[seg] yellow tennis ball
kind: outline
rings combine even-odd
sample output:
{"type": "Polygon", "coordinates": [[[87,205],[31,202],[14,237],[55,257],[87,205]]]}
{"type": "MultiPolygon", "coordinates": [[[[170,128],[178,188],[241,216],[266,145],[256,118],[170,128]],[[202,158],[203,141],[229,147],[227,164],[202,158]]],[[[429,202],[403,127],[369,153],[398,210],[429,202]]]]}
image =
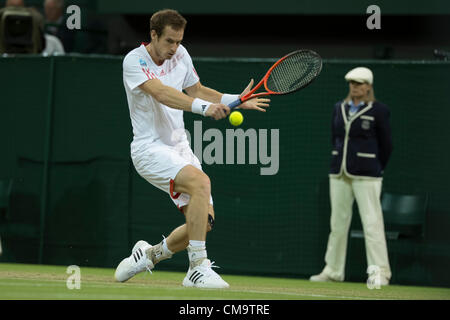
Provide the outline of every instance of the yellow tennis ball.
{"type": "Polygon", "coordinates": [[[240,126],[238,125],[242,124],[244,118],[243,117],[242,113],[238,111],[234,111],[230,114],[229,119],[230,123],[234,126],[240,126]]]}

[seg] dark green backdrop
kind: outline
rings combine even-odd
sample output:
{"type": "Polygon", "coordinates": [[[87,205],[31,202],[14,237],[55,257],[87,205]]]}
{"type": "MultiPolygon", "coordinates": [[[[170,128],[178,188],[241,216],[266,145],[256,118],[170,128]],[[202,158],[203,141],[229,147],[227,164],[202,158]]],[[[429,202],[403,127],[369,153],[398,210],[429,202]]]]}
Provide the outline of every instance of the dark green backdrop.
{"type": "MultiPolygon", "coordinates": [[[[217,223],[214,232],[208,235],[208,254],[222,269],[221,273],[265,274],[306,277],[322,270],[329,229],[328,168],[330,152],[330,119],[332,105],[347,94],[347,87],[343,77],[350,68],[362,65],[372,68],[375,75],[374,87],[377,98],[391,107],[394,150],[386,172],[383,186],[385,191],[405,193],[428,193],[430,197],[425,239],[414,243],[389,242],[389,252],[395,263],[393,283],[449,286],[450,218],[450,150],[447,143],[450,138],[450,99],[448,93],[450,81],[450,63],[436,62],[328,61],[324,62],[322,74],[310,87],[290,96],[274,97],[268,113],[244,112],[243,129],[279,129],[279,172],[275,175],[260,176],[261,164],[204,165],[204,171],[211,176],[217,223]]],[[[130,161],[129,150],[132,134],[126,98],[122,83],[121,57],[73,56],[62,57],[10,57],[0,59],[0,84],[1,96],[0,119],[0,178],[14,178],[6,231],[1,235],[4,251],[0,261],[89,266],[113,267],[128,254],[135,241],[143,238],[154,244],[185,220],[167,195],[150,185],[137,174],[130,161]]],[[[225,92],[240,92],[252,76],[257,81],[271,64],[272,60],[241,60],[193,59],[203,84],[225,92]]],[[[364,281],[366,268],[364,246],[360,240],[351,240],[348,254],[347,280],[364,281]]],[[[217,127],[223,133],[232,126],[225,120],[219,122],[186,113],[185,124],[195,140],[193,121],[202,121],[203,131],[217,127]]],[[[186,270],[188,257],[184,252],[158,265],[158,269],[186,270]]],[[[359,217],[355,214],[353,224],[358,225],[359,217]]],[[[211,142],[203,141],[203,148],[211,142]]]]}
{"type": "MultiPolygon", "coordinates": [[[[375,2],[368,0],[361,0],[357,3],[347,0],[338,2],[331,0],[312,1],[306,0],[279,0],[275,6],[272,1],[250,0],[244,2],[236,0],[231,0],[223,2],[200,0],[190,3],[180,0],[174,0],[170,1],[169,5],[143,0],[130,0],[126,1],[118,0],[71,0],[66,2],[66,6],[74,4],[79,6],[83,9],[93,10],[99,13],[112,14],[110,13],[127,14],[144,14],[154,12],[168,7],[177,9],[183,14],[296,14],[365,14],[367,7],[374,4],[379,6],[382,14],[398,14],[421,15],[426,14],[441,15],[450,13],[450,7],[446,0],[430,0],[426,2],[415,0],[399,0],[395,1],[379,0],[375,2]]],[[[43,1],[41,0],[26,0],[27,6],[43,7],[43,1]]],[[[6,0],[0,0],[0,6],[4,6],[6,0]]]]}

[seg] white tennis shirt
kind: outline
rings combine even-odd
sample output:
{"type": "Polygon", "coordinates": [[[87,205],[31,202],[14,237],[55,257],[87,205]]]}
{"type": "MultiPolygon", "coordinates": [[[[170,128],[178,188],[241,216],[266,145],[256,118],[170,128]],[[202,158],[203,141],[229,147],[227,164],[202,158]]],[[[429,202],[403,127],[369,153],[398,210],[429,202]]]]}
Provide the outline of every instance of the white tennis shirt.
{"type": "Polygon", "coordinates": [[[129,52],[125,57],[123,63],[123,80],[127,98],[133,130],[133,140],[131,144],[131,153],[137,152],[143,146],[149,146],[155,142],[161,142],[167,145],[175,146],[182,139],[188,141],[184,129],[183,111],[168,107],[160,103],[150,95],[141,90],[138,86],[149,80],[157,78],[165,85],[176,89],[180,91],[197,83],[199,78],[194,68],[191,57],[185,48],[181,44],[171,59],[165,60],[161,66],[156,65],[147,51],[144,44],[129,52]]]}

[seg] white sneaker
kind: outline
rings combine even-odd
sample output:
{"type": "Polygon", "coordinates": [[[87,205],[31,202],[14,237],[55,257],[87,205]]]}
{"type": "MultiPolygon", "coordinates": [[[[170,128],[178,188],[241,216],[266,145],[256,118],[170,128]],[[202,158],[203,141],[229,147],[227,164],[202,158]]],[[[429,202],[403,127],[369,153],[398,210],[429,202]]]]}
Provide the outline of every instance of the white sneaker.
{"type": "Polygon", "coordinates": [[[183,281],[183,286],[187,287],[208,288],[214,288],[218,289],[223,288],[228,288],[229,284],[222,279],[216,272],[212,270],[213,264],[209,259],[205,259],[201,264],[193,268],[189,268],[186,276],[183,281]]]}
{"type": "Polygon", "coordinates": [[[153,263],[147,256],[146,251],[153,246],[146,242],[146,241],[140,240],[135,245],[132,250],[132,255],[122,260],[116,269],[115,274],[115,279],[120,282],[124,282],[128,280],[137,274],[146,270],[150,272],[154,267],[153,263]]]}
{"type": "Polygon", "coordinates": [[[380,281],[380,285],[383,286],[388,286],[389,284],[389,279],[388,279],[385,277],[381,277],[380,281]]]}
{"type": "Polygon", "coordinates": [[[323,272],[319,274],[311,276],[309,280],[313,282],[335,282],[340,280],[336,280],[330,277],[323,272]]]}
{"type": "Polygon", "coordinates": [[[151,246],[149,243],[143,240],[139,240],[134,246],[132,250],[132,254],[134,254],[139,248],[151,246]]]}

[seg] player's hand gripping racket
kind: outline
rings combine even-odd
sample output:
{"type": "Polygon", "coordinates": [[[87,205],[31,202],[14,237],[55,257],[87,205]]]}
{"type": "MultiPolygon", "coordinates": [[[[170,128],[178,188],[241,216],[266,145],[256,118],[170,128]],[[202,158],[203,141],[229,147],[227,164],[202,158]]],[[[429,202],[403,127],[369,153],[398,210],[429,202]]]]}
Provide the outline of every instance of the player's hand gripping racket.
{"type": "Polygon", "coordinates": [[[320,74],[322,67],[322,59],[316,52],[309,50],[299,50],[288,54],[277,61],[267,72],[261,81],[249,92],[239,99],[229,104],[230,109],[233,109],[246,101],[253,98],[262,96],[287,94],[292,93],[307,86],[320,74]],[[254,93],[264,84],[266,92],[254,93]]]}

